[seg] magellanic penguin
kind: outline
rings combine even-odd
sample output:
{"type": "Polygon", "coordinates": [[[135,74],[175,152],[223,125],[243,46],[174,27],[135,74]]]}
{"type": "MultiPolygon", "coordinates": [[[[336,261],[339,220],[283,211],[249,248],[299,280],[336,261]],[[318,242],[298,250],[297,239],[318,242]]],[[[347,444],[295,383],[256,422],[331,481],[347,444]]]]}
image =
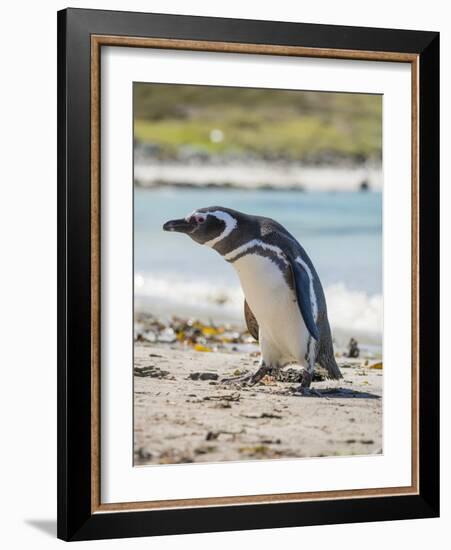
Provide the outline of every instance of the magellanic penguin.
{"type": "Polygon", "coordinates": [[[198,243],[216,250],[226,261],[232,264],[238,274],[245,297],[244,311],[249,332],[259,341],[261,352],[261,363],[258,371],[242,380],[254,385],[268,373],[276,374],[280,368],[290,363],[297,363],[304,367],[300,391],[306,394],[311,382],[316,361],[324,368],[332,379],[343,378],[335,360],[325,298],[321,283],[312,262],[303,248],[291,234],[279,223],[269,218],[249,215],[223,207],[215,206],[196,210],[183,219],[172,220],[165,223],[162,229],[186,234],[198,243]]]}

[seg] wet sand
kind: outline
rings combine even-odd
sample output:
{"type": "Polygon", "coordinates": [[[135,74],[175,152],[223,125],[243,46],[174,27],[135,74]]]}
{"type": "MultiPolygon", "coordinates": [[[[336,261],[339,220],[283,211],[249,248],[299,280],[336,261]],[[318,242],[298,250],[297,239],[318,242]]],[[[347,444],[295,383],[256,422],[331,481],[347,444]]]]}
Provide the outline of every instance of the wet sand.
{"type": "Polygon", "coordinates": [[[382,363],[363,357],[354,360],[343,356],[336,358],[344,378],[339,381],[322,380],[312,383],[322,396],[302,396],[293,392],[298,385],[292,381],[280,382],[268,377],[253,387],[221,383],[222,378],[258,369],[258,346],[253,347],[254,351],[196,351],[192,346],[138,341],[135,345],[134,405],[135,465],[230,461],[300,457],[342,456],[378,454],[382,452],[382,363]]]}

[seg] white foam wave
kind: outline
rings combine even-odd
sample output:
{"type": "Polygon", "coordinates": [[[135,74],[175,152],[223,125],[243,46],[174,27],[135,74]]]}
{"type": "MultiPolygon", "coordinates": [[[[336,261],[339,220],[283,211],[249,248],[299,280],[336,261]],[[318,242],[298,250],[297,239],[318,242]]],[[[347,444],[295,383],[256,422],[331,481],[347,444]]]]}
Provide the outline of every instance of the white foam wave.
{"type": "Polygon", "coordinates": [[[344,284],[340,283],[329,286],[325,290],[328,312],[328,316],[335,339],[344,345],[348,338],[351,336],[371,344],[382,345],[383,313],[383,300],[381,294],[369,295],[362,291],[350,290],[344,284]]]}
{"type": "Polygon", "coordinates": [[[159,276],[137,273],[135,277],[135,303],[139,306],[147,307],[159,313],[164,313],[197,316],[227,321],[242,322],[243,294],[239,286],[231,286],[226,283],[214,285],[204,280],[185,279],[172,274],[165,276],[159,276]]]}
{"type": "MultiPolygon", "coordinates": [[[[155,275],[135,273],[135,307],[139,310],[145,310],[158,315],[184,315],[219,321],[227,321],[243,325],[243,303],[244,297],[240,287],[225,283],[213,284],[209,281],[188,279],[174,275],[155,275]]],[[[369,295],[362,291],[349,290],[343,283],[328,286],[325,290],[329,319],[335,339],[344,345],[346,341],[351,335],[369,344],[381,345],[382,336],[383,304],[381,295],[369,295]]]]}

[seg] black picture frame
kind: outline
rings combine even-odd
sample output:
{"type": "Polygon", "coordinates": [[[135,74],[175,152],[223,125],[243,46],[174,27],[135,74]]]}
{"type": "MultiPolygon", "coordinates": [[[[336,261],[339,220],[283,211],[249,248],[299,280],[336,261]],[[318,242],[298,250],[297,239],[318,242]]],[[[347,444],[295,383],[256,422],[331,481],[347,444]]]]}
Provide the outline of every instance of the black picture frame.
{"type": "Polygon", "coordinates": [[[327,524],[435,517],[439,515],[439,33],[430,32],[169,15],[78,9],[58,11],[58,537],[65,540],[80,540],[327,524]],[[419,64],[418,96],[419,102],[418,134],[419,190],[419,444],[419,492],[415,495],[390,496],[228,506],[96,513],[92,511],[91,368],[92,338],[91,315],[91,95],[91,35],[103,35],[290,46],[350,51],[397,52],[417,55],[419,64]]]}

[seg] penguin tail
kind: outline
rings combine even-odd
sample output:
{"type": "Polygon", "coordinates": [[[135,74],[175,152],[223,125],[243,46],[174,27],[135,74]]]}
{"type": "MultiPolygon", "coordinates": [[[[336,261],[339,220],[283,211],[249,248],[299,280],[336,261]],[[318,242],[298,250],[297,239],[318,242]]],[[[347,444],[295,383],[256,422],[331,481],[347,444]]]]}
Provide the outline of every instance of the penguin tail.
{"type": "Polygon", "coordinates": [[[343,377],[335,359],[332,337],[327,315],[325,308],[319,318],[320,334],[321,334],[317,357],[317,361],[327,372],[327,378],[337,380],[342,379],[343,377]]]}
{"type": "Polygon", "coordinates": [[[343,377],[334,357],[333,350],[331,350],[327,353],[320,354],[318,358],[318,362],[327,372],[329,379],[336,379],[334,380],[342,379],[343,377]]]}
{"type": "Polygon", "coordinates": [[[326,368],[330,378],[338,380],[343,378],[343,376],[335,360],[335,359],[332,361],[328,361],[324,368],[326,368]]]}

